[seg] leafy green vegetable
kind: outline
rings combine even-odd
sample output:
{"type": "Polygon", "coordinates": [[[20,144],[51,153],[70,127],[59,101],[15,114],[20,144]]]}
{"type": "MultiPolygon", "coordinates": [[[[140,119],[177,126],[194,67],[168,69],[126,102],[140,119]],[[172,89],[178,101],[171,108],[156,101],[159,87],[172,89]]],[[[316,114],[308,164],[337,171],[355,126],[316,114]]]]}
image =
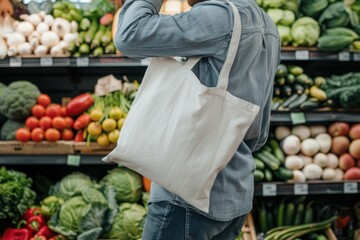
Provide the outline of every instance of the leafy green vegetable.
{"type": "Polygon", "coordinates": [[[280,37],[282,45],[284,46],[288,45],[291,41],[292,39],[291,35],[291,31],[290,27],[287,26],[277,25],[277,27],[280,37]]]}
{"type": "Polygon", "coordinates": [[[142,181],[141,176],[137,173],[129,169],[124,167],[119,167],[121,168],[116,168],[112,170],[100,181],[100,185],[105,186],[111,186],[115,189],[117,202],[119,203],[124,202],[129,202],[133,203],[138,201],[141,197],[142,189],[142,181]]]}
{"type": "Polygon", "coordinates": [[[13,223],[17,223],[21,218],[21,217],[28,207],[30,207],[34,202],[36,196],[35,192],[30,189],[32,182],[31,178],[27,178],[25,174],[20,172],[11,170],[7,170],[5,167],[1,167],[0,170],[0,219],[7,219],[13,223]]]}
{"type": "Polygon", "coordinates": [[[16,130],[19,128],[24,126],[24,123],[19,121],[16,121],[8,119],[3,125],[1,129],[0,135],[0,139],[6,141],[15,140],[16,138],[15,139],[16,130]]]}
{"type": "Polygon", "coordinates": [[[297,19],[292,26],[291,30],[291,34],[293,41],[293,46],[313,46],[317,41],[320,35],[320,27],[317,22],[313,18],[307,17],[304,17],[297,19]]]}
{"type": "Polygon", "coordinates": [[[79,193],[85,188],[94,186],[95,183],[90,179],[90,177],[82,173],[78,172],[74,172],[74,173],[67,175],[49,192],[53,195],[57,196],[66,200],[67,199],[79,193]]]}
{"type": "Polygon", "coordinates": [[[108,238],[113,239],[130,240],[134,240],[141,239],[143,229],[147,214],[145,208],[137,204],[124,203],[119,206],[119,212],[111,229],[108,235],[108,238]]]}
{"type": "Polygon", "coordinates": [[[107,0],[94,0],[84,6],[83,11],[84,9],[84,16],[86,17],[93,18],[97,19],[103,16],[107,13],[113,13],[115,10],[115,8],[111,1],[107,0]]]}
{"type": "Polygon", "coordinates": [[[349,24],[350,20],[349,14],[346,11],[344,3],[341,1],[342,2],[337,2],[330,5],[323,11],[319,18],[319,23],[322,27],[323,29],[339,27],[345,27],[349,24]]]}
{"type": "Polygon", "coordinates": [[[39,89],[33,84],[27,81],[15,81],[10,84],[7,89],[0,94],[0,113],[6,117],[10,119],[16,120],[20,120],[24,119],[30,115],[32,106],[36,104],[37,97],[40,95],[39,89]]]}
{"type": "Polygon", "coordinates": [[[286,1],[287,0],[263,0],[262,2],[262,6],[265,8],[278,8],[282,6],[286,1]]]}
{"type": "Polygon", "coordinates": [[[148,192],[143,192],[142,195],[142,202],[146,210],[148,211],[148,202],[150,198],[150,193],[148,192]]]}
{"type": "Polygon", "coordinates": [[[328,0],[315,0],[317,1],[311,0],[301,0],[301,10],[304,14],[305,16],[309,16],[313,18],[318,18],[321,13],[328,5],[329,4],[328,0]]]}

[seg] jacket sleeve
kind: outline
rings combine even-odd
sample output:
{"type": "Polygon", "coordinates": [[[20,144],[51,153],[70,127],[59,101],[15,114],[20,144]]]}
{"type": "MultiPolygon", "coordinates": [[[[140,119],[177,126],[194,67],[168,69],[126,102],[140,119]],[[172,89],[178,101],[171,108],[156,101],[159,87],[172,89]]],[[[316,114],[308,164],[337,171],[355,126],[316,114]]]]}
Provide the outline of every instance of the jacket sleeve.
{"type": "Polygon", "coordinates": [[[161,56],[180,56],[184,57],[195,56],[214,56],[220,49],[226,45],[231,36],[233,22],[231,8],[226,4],[221,2],[207,1],[197,4],[189,11],[171,16],[171,15],[158,14],[163,0],[128,0],[124,5],[121,10],[118,27],[114,41],[117,48],[126,56],[136,58],[141,58],[161,56]]]}

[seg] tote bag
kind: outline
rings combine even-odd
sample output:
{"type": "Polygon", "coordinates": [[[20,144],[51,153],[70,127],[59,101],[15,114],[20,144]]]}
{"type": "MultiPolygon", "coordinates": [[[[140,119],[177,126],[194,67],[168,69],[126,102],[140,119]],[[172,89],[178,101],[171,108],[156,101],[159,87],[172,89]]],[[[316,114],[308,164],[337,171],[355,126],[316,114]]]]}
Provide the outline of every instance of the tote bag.
{"type": "Polygon", "coordinates": [[[231,95],[227,90],[229,75],[237,50],[241,33],[241,25],[239,13],[235,6],[229,2],[234,12],[234,27],[227,58],[220,73],[217,87],[207,87],[201,84],[199,80],[191,70],[201,58],[191,58],[184,64],[180,63],[173,59],[165,57],[152,58],[136,97],[132,105],[120,134],[116,148],[102,160],[106,162],[117,162],[145,176],[171,192],[178,195],[189,204],[204,212],[209,212],[209,199],[210,191],[217,175],[230,161],[254,120],[259,110],[258,106],[231,95]]]}

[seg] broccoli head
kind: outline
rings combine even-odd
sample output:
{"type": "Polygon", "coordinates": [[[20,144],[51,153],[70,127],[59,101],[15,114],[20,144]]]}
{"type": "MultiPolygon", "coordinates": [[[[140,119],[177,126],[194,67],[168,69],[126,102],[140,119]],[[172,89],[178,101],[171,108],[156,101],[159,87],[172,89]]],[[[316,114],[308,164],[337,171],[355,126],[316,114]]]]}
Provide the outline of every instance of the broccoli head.
{"type": "Polygon", "coordinates": [[[36,104],[37,97],[40,95],[39,89],[33,84],[27,81],[15,81],[10,84],[5,90],[1,92],[0,97],[0,113],[6,117],[13,120],[22,120],[31,115],[31,110],[32,106],[36,104]]]}
{"type": "Polygon", "coordinates": [[[16,121],[8,119],[3,125],[0,132],[0,139],[4,141],[16,140],[14,139],[16,139],[15,134],[16,136],[16,130],[24,126],[24,123],[19,121],[16,121]]]}

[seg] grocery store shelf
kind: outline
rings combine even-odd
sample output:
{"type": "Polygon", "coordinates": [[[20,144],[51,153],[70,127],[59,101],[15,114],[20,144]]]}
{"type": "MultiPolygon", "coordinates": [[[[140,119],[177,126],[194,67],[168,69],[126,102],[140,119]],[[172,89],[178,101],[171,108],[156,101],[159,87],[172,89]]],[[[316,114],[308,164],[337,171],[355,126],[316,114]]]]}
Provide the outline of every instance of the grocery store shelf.
{"type": "Polygon", "coordinates": [[[254,196],[269,196],[302,195],[323,195],[346,194],[358,194],[360,190],[360,180],[357,181],[344,181],[338,182],[324,181],[320,181],[301,183],[294,184],[292,183],[280,183],[282,182],[274,183],[260,183],[255,185],[255,189],[254,196]]]}
{"type": "Polygon", "coordinates": [[[107,165],[113,163],[105,163],[101,161],[103,156],[95,155],[37,155],[35,156],[31,155],[0,155],[0,165],[72,165],[70,166],[79,165],[107,165]]]}
{"type": "Polygon", "coordinates": [[[7,58],[0,60],[0,68],[15,67],[113,67],[117,66],[126,67],[132,67],[147,66],[150,60],[146,59],[141,61],[123,57],[115,56],[105,56],[103,57],[82,57],[78,58],[66,57],[52,57],[30,58],[7,58]]]}
{"type": "Polygon", "coordinates": [[[343,121],[351,123],[356,123],[360,122],[360,112],[332,112],[328,111],[310,112],[295,112],[277,111],[273,111],[271,115],[271,120],[270,120],[273,125],[290,124],[299,124],[303,123],[312,124],[320,124],[329,123],[337,121],[343,121]]]}
{"type": "Polygon", "coordinates": [[[316,48],[300,48],[288,47],[284,47],[283,49],[282,47],[281,58],[283,60],[294,61],[360,61],[360,52],[351,52],[347,51],[339,52],[324,52],[320,51],[316,48]]]}

